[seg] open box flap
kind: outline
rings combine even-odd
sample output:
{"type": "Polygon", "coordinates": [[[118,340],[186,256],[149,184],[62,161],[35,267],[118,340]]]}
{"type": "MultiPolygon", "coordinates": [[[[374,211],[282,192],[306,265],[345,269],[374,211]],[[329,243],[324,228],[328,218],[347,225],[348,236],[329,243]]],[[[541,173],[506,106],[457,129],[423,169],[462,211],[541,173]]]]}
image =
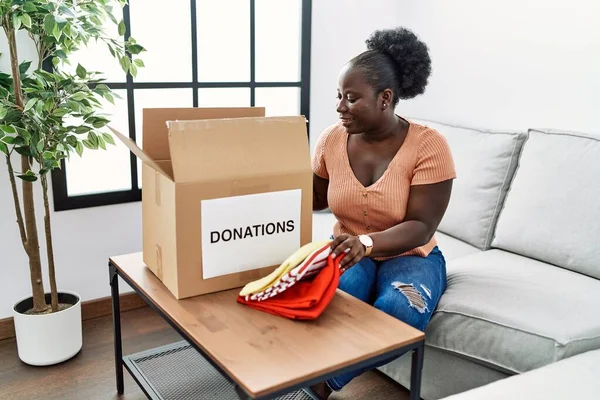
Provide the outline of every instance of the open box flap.
{"type": "Polygon", "coordinates": [[[176,182],[188,182],[264,176],[310,170],[310,153],[306,127],[306,119],[302,116],[269,117],[235,118],[187,121],[169,121],[169,141],[174,177],[176,182]]]}
{"type": "Polygon", "coordinates": [[[165,169],[159,166],[153,159],[137,146],[137,144],[129,137],[124,135],[110,126],[107,127],[131,150],[132,154],[133,153],[145,163],[168,178],[173,180],[173,175],[168,173],[165,169]]]}
{"type": "Polygon", "coordinates": [[[144,151],[148,155],[154,160],[169,160],[171,156],[169,148],[167,121],[184,120],[197,120],[221,118],[254,117],[258,117],[265,116],[265,107],[234,107],[230,108],[143,108],[143,132],[142,143],[144,151]]]}

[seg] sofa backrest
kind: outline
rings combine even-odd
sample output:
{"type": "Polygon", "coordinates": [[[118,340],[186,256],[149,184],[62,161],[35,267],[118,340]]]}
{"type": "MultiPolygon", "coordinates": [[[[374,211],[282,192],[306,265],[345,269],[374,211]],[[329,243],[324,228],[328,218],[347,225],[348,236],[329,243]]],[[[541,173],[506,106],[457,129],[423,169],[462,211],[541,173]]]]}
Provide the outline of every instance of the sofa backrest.
{"type": "Polygon", "coordinates": [[[512,184],[499,218],[492,246],[533,258],[600,279],[600,136],[579,133],[532,129],[524,146],[512,184]]]}
{"type": "Polygon", "coordinates": [[[497,218],[515,170],[520,152],[527,133],[521,132],[495,131],[475,128],[463,127],[415,118],[408,118],[413,122],[431,127],[446,137],[452,152],[457,174],[448,208],[438,230],[449,235],[462,240],[482,250],[486,250],[490,247],[497,218]]]}

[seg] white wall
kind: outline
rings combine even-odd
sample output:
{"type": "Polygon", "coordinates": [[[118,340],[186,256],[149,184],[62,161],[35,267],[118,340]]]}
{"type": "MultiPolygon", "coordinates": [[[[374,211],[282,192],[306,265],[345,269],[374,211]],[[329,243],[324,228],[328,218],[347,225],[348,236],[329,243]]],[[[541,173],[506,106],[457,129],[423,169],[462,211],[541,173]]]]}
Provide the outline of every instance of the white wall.
{"type": "Polygon", "coordinates": [[[440,1],[425,0],[415,1],[400,0],[399,23],[415,31],[429,46],[433,62],[433,72],[427,92],[418,98],[401,103],[397,109],[400,114],[472,126],[521,129],[547,127],[582,131],[600,134],[600,26],[600,3],[596,0],[508,0],[497,2],[470,0],[440,1]]]}
{"type": "Polygon", "coordinates": [[[336,111],[338,75],[343,65],[355,56],[366,49],[365,41],[374,30],[389,28],[397,26],[401,9],[399,0],[318,0],[313,2],[312,29],[310,127],[311,149],[315,145],[317,137],[324,128],[338,121],[338,115],[336,111]]]}
{"type": "MultiPolygon", "coordinates": [[[[594,132],[600,132],[600,51],[600,26],[596,22],[600,7],[594,0],[565,2],[557,0],[486,2],[471,0],[442,1],[374,0],[328,0],[313,2],[311,105],[311,146],[324,128],[338,119],[335,109],[338,72],[345,62],[365,49],[365,41],[373,30],[402,24],[414,30],[430,46],[434,70],[427,93],[419,98],[401,103],[397,109],[400,114],[465,124],[497,128],[521,128],[545,126],[594,132]]],[[[138,203],[53,213],[53,220],[58,281],[61,288],[77,291],[86,300],[109,295],[107,260],[109,256],[141,250],[141,209],[138,203]]],[[[29,294],[28,272],[26,258],[19,240],[5,167],[0,168],[0,319],[9,316],[13,302],[29,294]]],[[[2,72],[8,69],[6,44],[3,35],[0,39],[0,65],[2,72]]],[[[40,224],[42,206],[39,200],[40,224]]]]}

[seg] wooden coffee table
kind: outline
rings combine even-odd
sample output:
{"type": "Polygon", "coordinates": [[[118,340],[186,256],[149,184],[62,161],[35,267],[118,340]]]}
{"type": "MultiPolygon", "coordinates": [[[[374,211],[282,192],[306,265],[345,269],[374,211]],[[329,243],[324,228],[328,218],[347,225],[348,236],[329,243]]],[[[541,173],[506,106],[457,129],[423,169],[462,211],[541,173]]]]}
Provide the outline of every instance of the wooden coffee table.
{"type": "Polygon", "coordinates": [[[371,365],[412,350],[411,399],[419,399],[425,334],[339,290],[323,314],[315,321],[295,321],[256,310],[235,302],[239,289],[224,291],[181,300],[177,300],[144,264],[141,252],[109,258],[109,264],[113,309],[116,378],[118,394],[124,393],[123,369],[124,365],[148,397],[154,399],[191,398],[191,394],[182,394],[195,378],[191,374],[200,370],[192,364],[202,360],[212,373],[216,370],[240,398],[251,399],[276,398],[357,368],[371,365]],[[118,276],[126,282],[188,342],[132,356],[123,357],[122,350],[118,276]],[[160,392],[168,380],[175,385],[169,395],[160,392]],[[164,356],[166,360],[161,370],[159,358],[164,356]],[[140,360],[152,366],[145,371],[140,360]]]}

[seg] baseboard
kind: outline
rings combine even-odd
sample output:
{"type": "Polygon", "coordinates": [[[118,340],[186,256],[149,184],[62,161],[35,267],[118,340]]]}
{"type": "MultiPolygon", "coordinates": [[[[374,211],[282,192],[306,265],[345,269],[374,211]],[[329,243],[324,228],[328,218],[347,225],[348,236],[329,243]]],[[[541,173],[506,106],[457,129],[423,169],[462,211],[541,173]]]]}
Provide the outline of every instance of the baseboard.
{"type": "Polygon", "coordinates": [[[10,317],[0,320],[0,340],[11,338],[15,336],[13,317],[10,317]]]}
{"type": "MultiPolygon", "coordinates": [[[[83,321],[106,316],[112,315],[112,305],[111,296],[98,299],[82,302],[81,308],[83,321]]],[[[131,292],[132,293],[120,294],[120,306],[121,312],[128,311],[145,307],[147,304],[141,299],[137,293],[131,292]]],[[[0,320],[0,340],[12,338],[15,336],[13,318],[10,317],[0,320]]]]}

